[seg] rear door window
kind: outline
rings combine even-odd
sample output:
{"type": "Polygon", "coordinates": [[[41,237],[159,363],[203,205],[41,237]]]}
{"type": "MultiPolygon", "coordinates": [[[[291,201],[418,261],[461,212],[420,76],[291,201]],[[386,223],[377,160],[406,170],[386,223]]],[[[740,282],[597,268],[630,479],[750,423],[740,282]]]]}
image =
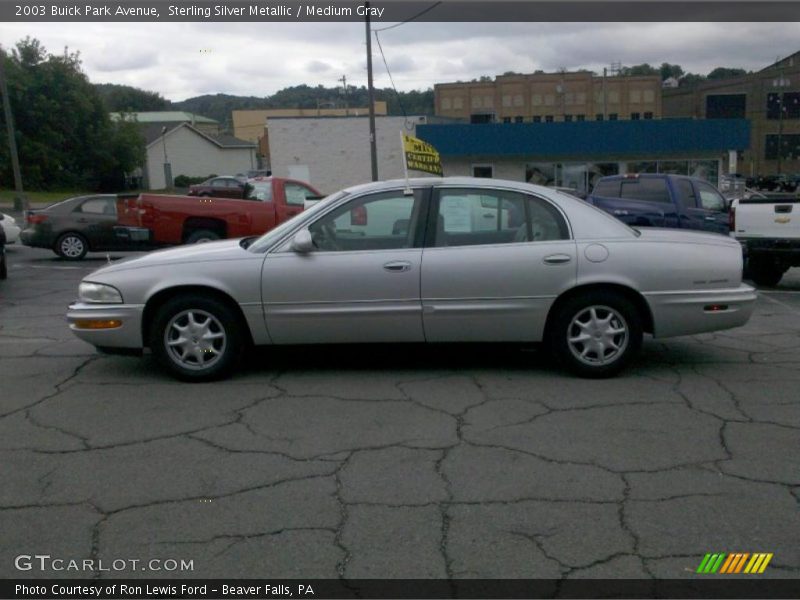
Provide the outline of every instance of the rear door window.
{"type": "Polygon", "coordinates": [[[601,181],[596,184],[592,192],[593,195],[608,197],[620,197],[620,180],[609,180],[607,181],[601,181]]]}

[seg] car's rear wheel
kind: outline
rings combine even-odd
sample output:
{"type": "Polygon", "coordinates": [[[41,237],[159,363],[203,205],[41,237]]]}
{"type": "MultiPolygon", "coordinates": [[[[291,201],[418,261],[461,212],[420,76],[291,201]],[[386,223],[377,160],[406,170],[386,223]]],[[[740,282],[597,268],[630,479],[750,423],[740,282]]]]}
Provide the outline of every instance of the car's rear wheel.
{"type": "Polygon", "coordinates": [[[558,306],[548,329],[548,341],[552,350],[561,364],[579,376],[597,378],[613,376],[626,366],[641,348],[643,333],[642,318],[636,306],[623,295],[612,291],[592,291],[570,298],[558,306]]]}
{"type": "Polygon", "coordinates": [[[236,315],[228,305],[212,297],[187,295],[173,298],[160,307],[156,314],[150,329],[149,344],[154,355],[160,364],[176,377],[188,381],[205,381],[222,378],[230,374],[238,361],[243,349],[243,334],[236,315]]]}
{"type": "Polygon", "coordinates": [[[204,229],[200,229],[194,231],[186,237],[186,244],[203,243],[221,239],[219,234],[212,230],[204,229]]]}
{"type": "Polygon", "coordinates": [[[73,232],[61,234],[55,243],[54,250],[58,255],[67,260],[79,260],[83,258],[88,251],[88,243],[85,237],[80,234],[73,232]]]}

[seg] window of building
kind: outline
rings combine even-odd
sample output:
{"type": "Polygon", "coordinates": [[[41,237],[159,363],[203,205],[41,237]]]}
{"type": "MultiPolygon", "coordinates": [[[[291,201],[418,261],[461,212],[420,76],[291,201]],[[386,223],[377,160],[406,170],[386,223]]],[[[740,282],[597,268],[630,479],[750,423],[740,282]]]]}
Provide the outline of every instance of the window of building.
{"type": "Polygon", "coordinates": [[[800,92],[787,92],[780,95],[777,93],[769,93],[767,96],[767,119],[779,119],[782,105],[783,115],[782,119],[796,119],[800,118],[800,92]]]}
{"type": "Polygon", "coordinates": [[[604,119],[604,115],[601,113],[597,113],[595,116],[595,120],[598,121],[603,121],[604,119]]]}
{"type": "MultiPolygon", "coordinates": [[[[800,134],[782,134],[780,137],[781,159],[795,160],[800,159],[800,134]]],[[[778,135],[766,135],[765,144],[765,159],[770,160],[776,160],[778,157],[778,135]]]]}
{"type": "Polygon", "coordinates": [[[542,122],[542,118],[540,115],[536,115],[532,117],[532,121],[535,123],[540,123],[542,122]]]}
{"type": "Polygon", "coordinates": [[[620,99],[619,92],[615,90],[613,91],[609,91],[608,94],[608,103],[617,104],[618,104],[620,99]]]}
{"type": "Polygon", "coordinates": [[[629,162],[627,165],[627,173],[658,173],[658,163],[655,161],[641,161],[639,162],[629,162]]]}
{"type": "Polygon", "coordinates": [[[511,117],[503,117],[503,119],[502,120],[504,124],[510,124],[511,122],[511,117]]]}
{"type": "Polygon", "coordinates": [[[443,110],[450,110],[452,107],[452,103],[450,98],[448,97],[443,97],[441,101],[441,106],[443,110]]]}
{"type": "Polygon", "coordinates": [[[514,118],[514,122],[517,123],[523,123],[524,121],[524,120],[523,116],[515,116],[514,118]]]}
{"type": "Polygon", "coordinates": [[[648,120],[652,120],[654,115],[653,112],[649,111],[645,111],[647,112],[644,112],[644,119],[648,120]]]}
{"type": "Polygon", "coordinates": [[[482,124],[493,123],[495,120],[495,115],[492,113],[477,113],[470,115],[470,124],[482,124]]]}
{"type": "Polygon", "coordinates": [[[658,173],[688,175],[689,173],[688,161],[684,160],[676,160],[674,161],[658,161],[658,173]]]}
{"type": "Polygon", "coordinates": [[[556,169],[554,163],[530,163],[526,165],[526,182],[538,185],[555,185],[556,169]]]}
{"type": "Polygon", "coordinates": [[[564,100],[566,105],[571,105],[575,104],[575,94],[571,92],[568,92],[564,94],[564,100]]]}
{"type": "Polygon", "coordinates": [[[453,109],[463,109],[463,98],[459,96],[453,98],[453,109]]]}
{"type": "Polygon", "coordinates": [[[746,114],[746,94],[709,94],[706,98],[706,118],[712,119],[719,118],[745,118],[746,114]]]}
{"type": "Polygon", "coordinates": [[[644,90],[643,93],[643,101],[646,103],[653,103],[655,100],[655,94],[653,90],[644,90]]]}
{"type": "Polygon", "coordinates": [[[555,95],[553,94],[545,94],[544,97],[544,105],[549,106],[553,106],[555,103],[555,95]]]}
{"type": "Polygon", "coordinates": [[[545,118],[545,122],[550,123],[551,123],[555,120],[554,119],[553,115],[546,115],[545,118]]]}
{"type": "Polygon", "coordinates": [[[481,108],[482,106],[482,97],[478,96],[473,96],[471,99],[471,104],[472,108],[481,108]]]}
{"type": "Polygon", "coordinates": [[[533,94],[531,97],[531,102],[533,106],[539,106],[543,104],[543,96],[540,94],[533,94]]]}
{"type": "Polygon", "coordinates": [[[610,113],[609,112],[608,119],[613,121],[618,120],[618,114],[616,113],[610,113]]]}
{"type": "Polygon", "coordinates": [[[493,178],[493,165],[487,164],[476,164],[472,166],[472,176],[479,178],[493,178]]]}
{"type": "Polygon", "coordinates": [[[490,108],[494,106],[494,100],[493,96],[489,95],[485,95],[483,98],[483,106],[486,108],[490,108]]]}
{"type": "Polygon", "coordinates": [[[580,105],[581,104],[585,104],[586,102],[586,93],[582,92],[577,92],[575,95],[575,103],[580,105]]]}
{"type": "Polygon", "coordinates": [[[524,101],[523,96],[522,94],[517,94],[513,96],[513,105],[516,107],[520,107],[524,105],[524,101]]]}
{"type": "Polygon", "coordinates": [[[512,103],[512,99],[510,95],[503,95],[502,98],[502,106],[505,107],[511,107],[512,103]]]}
{"type": "Polygon", "coordinates": [[[573,115],[569,114],[565,114],[564,117],[564,121],[567,122],[572,122],[573,120],[573,115]]]}
{"type": "Polygon", "coordinates": [[[640,120],[640,116],[641,116],[639,112],[632,112],[630,116],[630,119],[633,120],[640,120]]]}
{"type": "Polygon", "coordinates": [[[581,122],[585,121],[585,115],[583,114],[579,114],[575,116],[576,120],[576,121],[581,122]]]}
{"type": "Polygon", "coordinates": [[[632,103],[640,103],[641,101],[641,91],[639,90],[630,90],[629,95],[629,101],[632,103]]]}

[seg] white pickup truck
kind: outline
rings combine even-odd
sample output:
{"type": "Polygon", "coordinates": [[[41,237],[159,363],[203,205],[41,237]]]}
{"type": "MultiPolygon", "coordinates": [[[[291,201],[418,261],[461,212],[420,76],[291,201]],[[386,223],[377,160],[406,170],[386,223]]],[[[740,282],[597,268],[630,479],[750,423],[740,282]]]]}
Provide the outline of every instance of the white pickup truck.
{"type": "Polygon", "coordinates": [[[800,266],[800,197],[795,195],[773,196],[756,194],[748,198],[736,200],[731,204],[730,217],[731,234],[744,245],[747,268],[750,277],[755,283],[765,286],[776,286],[786,271],[792,267],[800,266]]]}

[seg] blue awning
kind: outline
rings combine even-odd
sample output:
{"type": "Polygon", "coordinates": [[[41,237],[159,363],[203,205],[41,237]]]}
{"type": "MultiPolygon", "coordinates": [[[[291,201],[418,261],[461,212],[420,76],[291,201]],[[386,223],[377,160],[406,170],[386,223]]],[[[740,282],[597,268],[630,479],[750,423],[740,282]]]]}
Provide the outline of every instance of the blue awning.
{"type": "Polygon", "coordinates": [[[417,125],[416,136],[431,144],[445,157],[478,155],[542,157],[577,156],[587,158],[612,158],[616,156],[664,156],[690,154],[703,155],[731,150],[743,150],[750,146],[750,122],[745,119],[660,119],[654,120],[594,121],[548,123],[437,124],[417,125]]]}

